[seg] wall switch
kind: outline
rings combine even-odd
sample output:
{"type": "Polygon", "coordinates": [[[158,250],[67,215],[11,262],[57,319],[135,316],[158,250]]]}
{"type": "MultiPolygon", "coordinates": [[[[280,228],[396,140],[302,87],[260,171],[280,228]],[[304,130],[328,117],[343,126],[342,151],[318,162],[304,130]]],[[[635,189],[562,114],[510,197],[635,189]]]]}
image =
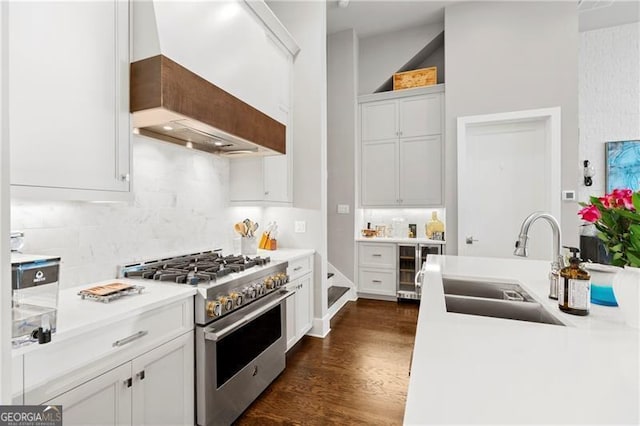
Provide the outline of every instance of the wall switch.
{"type": "Polygon", "coordinates": [[[574,190],[564,190],[566,191],[562,191],[562,200],[565,201],[575,201],[576,199],[576,194],[574,190]]]}
{"type": "Polygon", "coordinates": [[[351,207],[347,204],[338,204],[337,207],[337,213],[340,214],[349,214],[350,208],[351,207]]]}
{"type": "Polygon", "coordinates": [[[294,230],[295,233],[305,233],[306,231],[306,222],[304,221],[295,221],[295,225],[294,230]]]}

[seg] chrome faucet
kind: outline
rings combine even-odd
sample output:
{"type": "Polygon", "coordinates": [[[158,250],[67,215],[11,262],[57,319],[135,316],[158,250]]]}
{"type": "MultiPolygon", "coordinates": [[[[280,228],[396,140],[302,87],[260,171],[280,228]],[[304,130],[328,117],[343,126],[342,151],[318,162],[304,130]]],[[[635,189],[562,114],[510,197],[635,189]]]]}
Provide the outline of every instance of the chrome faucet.
{"type": "Polygon", "coordinates": [[[558,287],[560,275],[560,270],[565,266],[563,257],[560,252],[561,244],[561,230],[558,222],[551,214],[544,212],[534,212],[527,217],[522,224],[519,236],[515,246],[514,255],[524,257],[528,256],[527,244],[529,228],[536,220],[541,218],[546,220],[551,226],[553,233],[553,260],[551,264],[551,270],[549,276],[550,283],[549,298],[558,299],[558,287]]]}

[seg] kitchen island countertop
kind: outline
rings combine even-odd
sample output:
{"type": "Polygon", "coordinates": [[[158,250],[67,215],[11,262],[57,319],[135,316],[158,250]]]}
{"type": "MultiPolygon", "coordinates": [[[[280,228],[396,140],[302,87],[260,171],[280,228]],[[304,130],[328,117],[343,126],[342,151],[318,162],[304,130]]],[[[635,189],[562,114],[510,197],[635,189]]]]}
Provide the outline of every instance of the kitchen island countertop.
{"type": "Polygon", "coordinates": [[[291,262],[299,259],[313,255],[316,251],[312,249],[303,249],[285,248],[273,250],[258,250],[258,255],[262,257],[268,256],[275,260],[279,260],[291,262]]]}
{"type": "Polygon", "coordinates": [[[639,330],[626,326],[618,308],[591,305],[590,316],[579,317],[563,313],[557,307],[557,301],[547,298],[549,263],[545,261],[444,256],[430,256],[426,267],[404,420],[404,424],[513,424],[522,423],[545,424],[636,424],[640,421],[639,330]],[[517,282],[566,326],[551,325],[446,312],[442,276],[465,279],[509,280],[517,282]]]}

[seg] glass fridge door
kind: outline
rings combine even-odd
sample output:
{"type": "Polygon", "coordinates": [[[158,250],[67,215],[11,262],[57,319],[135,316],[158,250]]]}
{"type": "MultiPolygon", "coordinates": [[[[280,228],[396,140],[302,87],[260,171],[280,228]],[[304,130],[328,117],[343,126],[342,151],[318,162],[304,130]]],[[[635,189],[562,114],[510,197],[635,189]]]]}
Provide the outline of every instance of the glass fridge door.
{"type": "Polygon", "coordinates": [[[414,281],[415,275],[418,270],[417,245],[398,245],[398,291],[403,292],[415,292],[416,290],[414,281]]]}

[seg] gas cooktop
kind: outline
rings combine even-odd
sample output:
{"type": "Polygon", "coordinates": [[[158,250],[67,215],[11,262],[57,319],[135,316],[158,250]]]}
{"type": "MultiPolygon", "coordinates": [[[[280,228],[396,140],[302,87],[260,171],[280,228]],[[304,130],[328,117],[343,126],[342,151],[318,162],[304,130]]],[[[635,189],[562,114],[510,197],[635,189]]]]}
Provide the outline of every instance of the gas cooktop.
{"type": "Polygon", "coordinates": [[[143,278],[191,285],[215,282],[232,273],[238,273],[269,264],[272,260],[268,257],[251,257],[239,255],[222,255],[217,251],[206,251],[198,253],[124,265],[121,271],[121,276],[127,278],[143,278]]]}

